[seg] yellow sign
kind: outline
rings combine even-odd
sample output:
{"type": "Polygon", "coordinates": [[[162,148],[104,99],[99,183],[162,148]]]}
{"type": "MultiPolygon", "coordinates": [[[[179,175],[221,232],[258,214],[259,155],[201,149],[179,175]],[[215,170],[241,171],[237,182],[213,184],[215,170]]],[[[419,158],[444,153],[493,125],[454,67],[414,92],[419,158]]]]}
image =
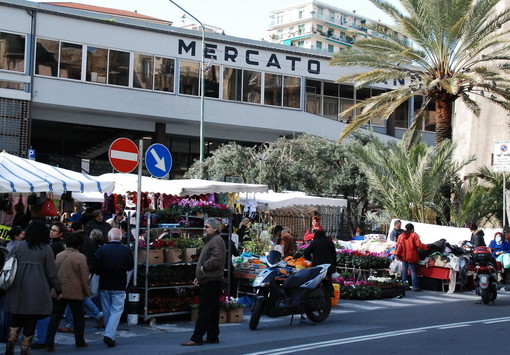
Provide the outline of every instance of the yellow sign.
{"type": "Polygon", "coordinates": [[[10,239],[9,232],[11,229],[12,228],[7,226],[1,225],[0,226],[0,239],[6,240],[9,241],[10,239]]]}

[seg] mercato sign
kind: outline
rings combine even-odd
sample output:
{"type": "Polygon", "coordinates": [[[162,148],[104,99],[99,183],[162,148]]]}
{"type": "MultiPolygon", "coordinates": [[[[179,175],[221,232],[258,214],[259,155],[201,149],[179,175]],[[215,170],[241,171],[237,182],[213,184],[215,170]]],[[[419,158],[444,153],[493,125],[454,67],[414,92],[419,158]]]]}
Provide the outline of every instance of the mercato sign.
{"type": "MultiPolygon", "coordinates": [[[[305,64],[306,70],[311,74],[320,74],[321,66],[320,61],[312,59],[303,60],[299,57],[287,55],[278,55],[274,53],[269,54],[269,58],[263,59],[260,51],[256,50],[248,49],[240,51],[235,47],[229,46],[225,46],[219,49],[217,44],[205,43],[205,51],[204,58],[212,60],[222,60],[227,63],[230,62],[239,64],[243,61],[248,65],[259,67],[264,66],[267,68],[273,68],[280,69],[284,66],[292,71],[296,71],[296,66],[305,64]]],[[[178,51],[179,55],[186,53],[196,58],[197,41],[191,41],[187,43],[183,40],[179,38],[178,45],[178,51]]]]}

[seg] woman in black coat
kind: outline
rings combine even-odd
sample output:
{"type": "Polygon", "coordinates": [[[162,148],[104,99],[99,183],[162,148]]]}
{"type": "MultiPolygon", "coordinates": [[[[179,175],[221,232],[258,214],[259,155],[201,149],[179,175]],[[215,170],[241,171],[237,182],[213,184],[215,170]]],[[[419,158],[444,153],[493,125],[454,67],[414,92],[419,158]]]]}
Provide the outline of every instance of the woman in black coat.
{"type": "Polygon", "coordinates": [[[336,249],[334,244],[331,239],[327,237],[324,230],[316,230],[314,238],[309,246],[304,251],[304,257],[307,259],[312,261],[312,265],[315,266],[323,264],[330,264],[327,274],[327,278],[323,282],[324,289],[332,295],[334,290],[331,281],[331,276],[336,270],[336,249]]]}

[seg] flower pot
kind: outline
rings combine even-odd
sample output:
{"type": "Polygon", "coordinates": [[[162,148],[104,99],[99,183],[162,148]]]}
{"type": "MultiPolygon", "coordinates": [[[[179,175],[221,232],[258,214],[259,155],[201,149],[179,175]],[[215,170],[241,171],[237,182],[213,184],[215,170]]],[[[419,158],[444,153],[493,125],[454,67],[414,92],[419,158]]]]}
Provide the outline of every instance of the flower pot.
{"type": "Polygon", "coordinates": [[[197,253],[197,249],[195,248],[185,248],[183,254],[183,262],[192,262],[193,260],[192,256],[196,255],[197,253]]]}
{"type": "MultiPolygon", "coordinates": [[[[164,261],[164,257],[163,250],[161,249],[155,249],[153,250],[149,250],[149,264],[156,264],[163,263],[164,261]]],[[[147,251],[144,249],[142,249],[138,251],[138,263],[145,264],[146,262],[147,255],[147,251]]]]}
{"type": "Polygon", "coordinates": [[[223,324],[227,322],[227,311],[225,310],[220,310],[219,323],[219,324],[223,324]]]}
{"type": "Polygon", "coordinates": [[[232,309],[228,310],[227,315],[227,319],[228,323],[235,323],[242,322],[243,320],[243,309],[241,308],[235,308],[237,309],[232,309]]]}
{"type": "Polygon", "coordinates": [[[177,263],[182,261],[181,257],[182,255],[182,250],[177,248],[172,248],[174,249],[168,249],[164,250],[164,262],[167,263],[177,263]]]}

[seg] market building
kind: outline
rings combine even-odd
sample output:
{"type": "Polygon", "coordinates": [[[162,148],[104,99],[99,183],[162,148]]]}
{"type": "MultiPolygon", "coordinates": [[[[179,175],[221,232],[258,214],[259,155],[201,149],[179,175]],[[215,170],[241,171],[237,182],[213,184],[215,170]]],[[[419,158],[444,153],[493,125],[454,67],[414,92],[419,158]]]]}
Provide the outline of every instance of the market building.
{"type": "MultiPolygon", "coordinates": [[[[114,10],[106,11],[92,8],[80,9],[19,0],[5,0],[0,3],[0,116],[3,126],[0,138],[2,149],[25,157],[29,148],[34,148],[37,160],[75,170],[83,169],[93,174],[109,173],[112,169],[108,161],[108,147],[116,138],[147,139],[146,147],[153,142],[163,143],[171,150],[174,162],[170,177],[180,177],[198,156],[200,128],[200,64],[202,57],[201,32],[172,27],[169,22],[114,10]]],[[[337,140],[346,123],[357,114],[338,116],[358,101],[402,84],[396,81],[357,90],[351,85],[334,83],[338,77],[352,73],[355,68],[329,67],[330,53],[228,36],[216,33],[207,33],[205,37],[205,83],[204,87],[205,155],[222,143],[234,140],[241,144],[251,145],[306,133],[337,140]]],[[[414,108],[419,108],[421,104],[419,98],[398,108],[389,120],[372,120],[370,127],[381,139],[400,138],[412,122],[414,108]]],[[[431,119],[422,130],[423,139],[431,145],[434,140],[433,111],[431,119]]]]}

